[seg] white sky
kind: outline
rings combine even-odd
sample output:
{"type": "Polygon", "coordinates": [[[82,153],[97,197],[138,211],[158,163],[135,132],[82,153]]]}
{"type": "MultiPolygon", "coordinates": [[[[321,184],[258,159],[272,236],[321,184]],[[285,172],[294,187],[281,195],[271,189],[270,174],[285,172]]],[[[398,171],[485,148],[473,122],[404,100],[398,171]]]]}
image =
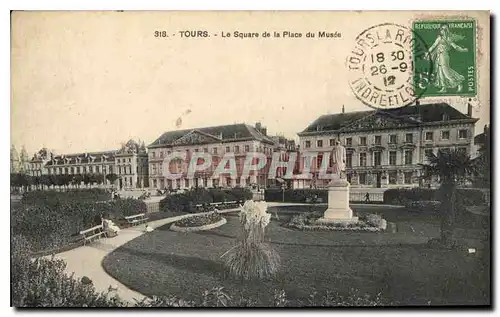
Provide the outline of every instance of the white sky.
{"type": "MultiPolygon", "coordinates": [[[[260,120],[271,134],[283,134],[291,139],[321,114],[340,112],[343,104],[347,112],[369,109],[353,96],[347,82],[344,62],[356,36],[364,29],[381,21],[386,13],[300,13],[219,13],[106,12],[22,12],[12,14],[12,42],[11,141],[18,149],[24,144],[30,154],[44,146],[59,153],[68,153],[116,149],[130,138],[144,140],[147,145],[164,132],[175,129],[174,121],[188,109],[192,112],[184,116],[182,129],[241,122],[252,124],[260,120]],[[219,37],[207,39],[154,38],[154,30],[167,30],[171,32],[205,29],[212,33],[240,31],[257,32],[277,30],[288,30],[297,32],[340,31],[343,37],[337,40],[283,39],[223,39],[219,37]]],[[[481,118],[476,127],[476,134],[481,132],[484,124],[489,122],[489,72],[480,73],[480,109],[475,108],[474,116],[481,118]]],[[[396,23],[408,23],[416,14],[405,12],[391,18],[396,23]]],[[[461,100],[451,99],[452,103],[463,113],[467,108],[461,100]]]]}

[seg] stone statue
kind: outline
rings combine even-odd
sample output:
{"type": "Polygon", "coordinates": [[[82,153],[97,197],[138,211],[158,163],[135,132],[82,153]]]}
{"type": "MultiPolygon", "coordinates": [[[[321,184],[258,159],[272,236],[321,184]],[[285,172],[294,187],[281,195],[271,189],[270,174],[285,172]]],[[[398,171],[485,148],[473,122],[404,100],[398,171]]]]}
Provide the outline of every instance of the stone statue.
{"type": "Polygon", "coordinates": [[[337,140],[336,140],[332,150],[332,174],[336,176],[334,178],[338,179],[343,178],[344,178],[344,175],[346,163],[346,150],[344,146],[340,144],[341,143],[337,140]]]}

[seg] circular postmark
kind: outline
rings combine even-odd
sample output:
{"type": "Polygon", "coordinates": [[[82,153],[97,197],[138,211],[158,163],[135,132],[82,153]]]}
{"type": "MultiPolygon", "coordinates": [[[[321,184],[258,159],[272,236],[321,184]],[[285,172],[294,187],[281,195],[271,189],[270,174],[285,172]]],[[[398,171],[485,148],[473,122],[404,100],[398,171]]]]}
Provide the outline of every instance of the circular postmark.
{"type": "Polygon", "coordinates": [[[427,53],[428,49],[426,44],[417,34],[407,27],[390,23],[385,23],[368,28],[356,37],[355,44],[347,58],[346,63],[348,74],[349,84],[356,97],[365,104],[375,109],[392,109],[407,106],[415,102],[424,93],[428,76],[432,71],[432,63],[427,53]],[[419,69],[415,69],[415,59],[419,59],[419,69]]]}

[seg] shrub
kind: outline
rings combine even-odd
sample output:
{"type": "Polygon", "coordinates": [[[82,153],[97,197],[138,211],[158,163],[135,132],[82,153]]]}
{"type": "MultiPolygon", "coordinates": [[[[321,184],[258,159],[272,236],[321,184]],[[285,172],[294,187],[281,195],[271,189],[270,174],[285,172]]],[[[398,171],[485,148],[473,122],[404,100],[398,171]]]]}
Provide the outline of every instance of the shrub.
{"type": "Polygon", "coordinates": [[[31,205],[36,204],[40,204],[52,206],[65,202],[87,202],[106,201],[111,199],[111,195],[106,190],[97,188],[91,189],[74,189],[61,192],[53,190],[35,191],[25,192],[22,199],[22,203],[31,205]]]}
{"type": "Polygon", "coordinates": [[[361,231],[376,232],[387,229],[387,222],[379,215],[371,214],[359,219],[357,222],[343,222],[321,223],[316,221],[322,216],[315,213],[303,213],[298,215],[293,216],[288,223],[285,224],[286,227],[302,230],[319,231],[333,231],[337,230],[348,231],[361,231]]]}
{"type": "Polygon", "coordinates": [[[244,205],[240,213],[241,234],[236,245],[221,256],[225,266],[233,277],[248,280],[269,278],[275,276],[280,266],[280,258],[277,252],[268,244],[263,242],[266,227],[270,221],[271,214],[267,213],[267,204],[264,202],[255,202],[249,199],[244,205]]]}
{"type": "Polygon", "coordinates": [[[175,222],[175,225],[179,227],[198,227],[218,222],[222,220],[223,218],[219,213],[213,212],[215,213],[211,213],[204,215],[198,215],[185,218],[175,222]]]}
{"type": "MultiPolygon", "coordinates": [[[[442,201],[442,194],[439,189],[412,188],[410,189],[389,189],[384,192],[383,200],[385,204],[407,205],[417,201],[442,201]]],[[[482,190],[478,189],[459,188],[457,191],[457,201],[459,205],[482,205],[486,203],[482,190]]]]}
{"type": "Polygon", "coordinates": [[[198,204],[208,204],[216,202],[239,201],[244,201],[252,198],[252,193],[247,189],[240,188],[224,189],[211,189],[197,188],[181,194],[177,194],[169,195],[160,201],[160,209],[166,212],[192,212],[197,211],[195,206],[198,204]]]}
{"type": "Polygon", "coordinates": [[[12,233],[22,235],[26,238],[31,245],[34,251],[38,251],[63,247],[77,240],[79,231],[83,230],[95,225],[95,218],[105,213],[109,219],[117,220],[124,216],[139,213],[146,212],[147,208],[144,202],[131,199],[124,200],[119,200],[95,203],[91,202],[72,202],[62,201],[54,205],[41,203],[41,201],[35,205],[21,205],[13,208],[11,220],[12,233]]]}
{"type": "MultiPolygon", "coordinates": [[[[322,199],[323,203],[328,201],[328,191],[325,189],[286,189],[284,192],[284,202],[290,202],[305,203],[308,198],[316,197],[322,199]]],[[[283,190],[277,189],[265,189],[265,201],[270,202],[279,202],[283,201],[283,190]]]]}
{"type": "Polygon", "coordinates": [[[43,258],[30,259],[30,247],[28,242],[21,236],[15,236],[12,240],[12,252],[11,256],[12,274],[11,284],[12,290],[12,305],[15,307],[116,307],[125,306],[125,303],[116,296],[112,296],[108,293],[102,293],[96,292],[92,284],[85,284],[77,280],[72,276],[68,276],[65,272],[66,264],[63,260],[52,258],[51,259],[43,258]]]}

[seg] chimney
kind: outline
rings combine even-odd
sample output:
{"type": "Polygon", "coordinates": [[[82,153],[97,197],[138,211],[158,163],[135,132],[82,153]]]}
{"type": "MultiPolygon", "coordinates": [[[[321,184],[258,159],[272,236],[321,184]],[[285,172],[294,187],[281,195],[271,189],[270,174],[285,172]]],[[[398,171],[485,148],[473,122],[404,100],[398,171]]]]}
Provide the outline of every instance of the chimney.
{"type": "Polygon", "coordinates": [[[342,109],[342,113],[345,113],[345,108],[343,104],[342,109]]]}
{"type": "Polygon", "coordinates": [[[467,110],[467,116],[471,118],[472,118],[472,109],[471,100],[473,99],[469,98],[468,101],[469,99],[467,110]]]}
{"type": "Polygon", "coordinates": [[[415,105],[418,106],[420,105],[420,101],[418,100],[416,100],[415,105]]]}
{"type": "Polygon", "coordinates": [[[255,127],[256,129],[260,131],[262,126],[261,127],[261,122],[256,122],[255,127]]]}
{"type": "Polygon", "coordinates": [[[267,136],[267,128],[261,128],[261,133],[266,136],[267,136]]]}

